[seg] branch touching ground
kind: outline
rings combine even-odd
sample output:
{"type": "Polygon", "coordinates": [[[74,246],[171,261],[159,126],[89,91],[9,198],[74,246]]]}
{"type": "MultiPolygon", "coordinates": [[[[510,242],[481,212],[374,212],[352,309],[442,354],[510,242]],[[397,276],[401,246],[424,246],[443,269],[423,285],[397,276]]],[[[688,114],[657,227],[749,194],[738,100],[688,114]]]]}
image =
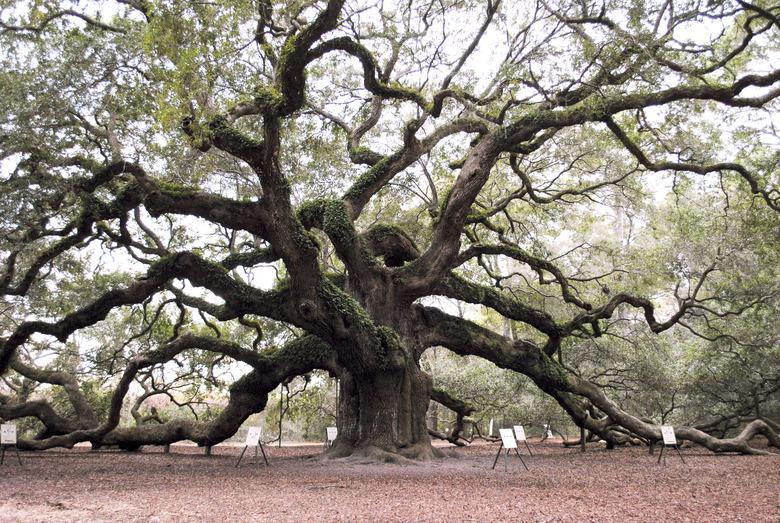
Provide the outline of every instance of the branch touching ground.
{"type": "Polygon", "coordinates": [[[429,429],[429,433],[441,439],[444,439],[454,444],[461,446],[465,445],[461,435],[465,427],[465,419],[473,413],[476,409],[472,406],[454,397],[447,392],[441,389],[433,388],[431,394],[431,399],[443,405],[456,413],[456,420],[455,425],[449,435],[445,435],[429,429]]]}

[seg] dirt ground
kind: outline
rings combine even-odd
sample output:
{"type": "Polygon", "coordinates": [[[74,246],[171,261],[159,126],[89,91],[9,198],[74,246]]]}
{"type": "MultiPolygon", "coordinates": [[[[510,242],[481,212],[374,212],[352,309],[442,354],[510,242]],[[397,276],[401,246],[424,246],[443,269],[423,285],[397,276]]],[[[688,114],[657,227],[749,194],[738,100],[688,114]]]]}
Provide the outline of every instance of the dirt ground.
{"type": "Polygon", "coordinates": [[[241,448],[218,445],[210,458],[193,446],[174,446],[170,455],[155,447],[147,447],[143,452],[93,451],[83,448],[22,454],[23,468],[18,465],[12,452],[0,469],[0,522],[73,521],[137,521],[160,522],[189,521],[372,521],[569,521],[573,522],[640,521],[719,521],[780,522],[780,455],[760,457],[713,454],[698,448],[683,449],[686,465],[675,455],[670,455],[666,466],[656,464],[656,457],[639,448],[608,451],[593,446],[584,454],[550,442],[532,443],[533,457],[525,457],[531,471],[525,472],[516,456],[510,459],[505,473],[503,460],[491,471],[497,445],[483,445],[455,451],[458,456],[412,466],[366,464],[353,461],[323,461],[310,458],[322,447],[304,446],[267,449],[271,467],[252,466],[245,456],[240,469],[234,466],[241,448]]]}

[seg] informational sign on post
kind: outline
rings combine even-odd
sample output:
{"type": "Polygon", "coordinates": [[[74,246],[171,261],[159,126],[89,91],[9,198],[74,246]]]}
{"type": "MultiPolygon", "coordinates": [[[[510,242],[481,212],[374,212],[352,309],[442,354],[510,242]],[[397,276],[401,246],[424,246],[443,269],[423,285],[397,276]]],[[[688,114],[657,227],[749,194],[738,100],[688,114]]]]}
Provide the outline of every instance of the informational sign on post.
{"type": "Polygon", "coordinates": [[[661,431],[663,442],[659,456],[658,463],[660,463],[663,457],[664,466],[666,463],[666,459],[664,455],[665,448],[674,448],[683,463],[686,463],[680,451],[673,426],[663,425],[661,427],[661,431]]]}
{"type": "Polygon", "coordinates": [[[17,445],[17,428],[15,424],[0,424],[0,466],[4,463],[6,448],[14,448],[20,467],[22,464],[21,459],[17,445]]]}
{"type": "Polygon", "coordinates": [[[504,452],[504,458],[505,472],[507,469],[507,459],[511,450],[514,450],[515,453],[520,460],[524,468],[528,471],[528,468],[518,450],[517,441],[515,438],[515,434],[511,428],[499,428],[499,434],[501,438],[501,444],[496,455],[492,468],[495,469],[498,460],[503,450],[504,452]]]}
{"type": "Polygon", "coordinates": [[[676,446],[677,442],[673,426],[669,426],[663,425],[665,426],[661,426],[661,431],[664,445],[676,446]]]}
{"type": "Polygon", "coordinates": [[[514,436],[512,429],[506,428],[507,429],[501,428],[503,429],[499,429],[499,433],[502,440],[503,445],[505,449],[517,448],[517,442],[514,436]]]}
{"type": "Polygon", "coordinates": [[[337,438],[338,432],[337,427],[327,427],[326,430],[327,441],[332,442],[337,438]]]}
{"type": "Polygon", "coordinates": [[[516,441],[523,443],[528,451],[529,455],[533,455],[530,447],[528,443],[524,428],[522,425],[515,425],[513,428],[516,441]]]}
{"type": "Polygon", "coordinates": [[[253,447],[258,446],[260,443],[261,431],[261,427],[250,427],[248,430],[245,442],[245,445],[253,447]]]}
{"type": "Polygon", "coordinates": [[[263,444],[260,439],[262,434],[262,428],[258,426],[249,428],[246,435],[245,445],[236,464],[236,468],[239,466],[248,448],[254,447],[255,460],[259,466],[260,464],[258,451],[262,452],[263,459],[266,466],[269,466],[268,460],[263,447],[263,444]]]}
{"type": "Polygon", "coordinates": [[[5,445],[17,445],[17,429],[15,424],[2,424],[0,427],[0,444],[5,445]]]}

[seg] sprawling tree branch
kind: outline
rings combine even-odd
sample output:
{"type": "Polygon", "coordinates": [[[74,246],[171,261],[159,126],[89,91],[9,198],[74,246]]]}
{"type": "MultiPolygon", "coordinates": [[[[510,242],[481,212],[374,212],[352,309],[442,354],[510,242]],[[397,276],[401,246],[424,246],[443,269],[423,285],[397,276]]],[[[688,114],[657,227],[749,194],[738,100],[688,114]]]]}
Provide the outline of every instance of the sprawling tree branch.
{"type": "MultiPolygon", "coordinates": [[[[461,355],[476,355],[489,360],[502,367],[518,371],[530,377],[544,391],[550,393],[573,418],[591,431],[602,434],[608,439],[613,439],[608,433],[609,425],[615,424],[651,441],[661,440],[660,426],[645,422],[626,412],[605,394],[602,388],[569,372],[546,355],[541,349],[526,341],[512,341],[466,320],[447,315],[433,308],[419,308],[419,314],[426,342],[431,345],[441,345],[461,355]],[[605,413],[607,417],[597,421],[587,415],[588,404],[582,398],[605,413]]],[[[749,446],[749,442],[757,433],[766,436],[772,446],[777,446],[780,440],[768,424],[760,420],[755,420],[747,426],[739,436],[731,439],[717,439],[692,427],[675,427],[678,439],[690,440],[717,452],[729,451],[751,454],[763,454],[767,452],[749,446]]]]}
{"type": "Polygon", "coordinates": [[[703,175],[714,172],[732,171],[738,173],[749,185],[752,193],[761,196],[773,210],[780,212],[780,191],[776,189],[768,190],[760,187],[759,182],[756,177],[740,164],[731,162],[706,165],[696,164],[688,162],[671,162],[667,161],[655,162],[651,161],[636,143],[630,139],[627,135],[611,117],[606,117],[605,122],[607,126],[631,154],[636,158],[639,163],[649,170],[657,172],[666,171],[678,171],[689,172],[703,175]]]}

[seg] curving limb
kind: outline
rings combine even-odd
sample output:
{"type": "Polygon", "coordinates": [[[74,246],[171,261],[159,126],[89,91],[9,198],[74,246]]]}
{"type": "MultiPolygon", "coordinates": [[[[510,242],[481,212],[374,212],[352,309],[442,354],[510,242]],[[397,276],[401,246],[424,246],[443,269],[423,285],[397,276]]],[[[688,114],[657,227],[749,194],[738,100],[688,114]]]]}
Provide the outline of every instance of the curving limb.
{"type": "MultiPolygon", "coordinates": [[[[618,442],[625,438],[613,433],[609,427],[616,425],[650,441],[657,441],[661,439],[660,425],[645,422],[625,411],[606,395],[602,388],[571,373],[544,353],[542,349],[527,341],[512,341],[466,320],[447,315],[430,307],[419,311],[422,321],[427,327],[423,334],[430,345],[442,345],[461,355],[477,355],[494,362],[501,367],[518,371],[528,376],[543,390],[556,399],[578,424],[599,435],[609,442],[618,442]],[[595,419],[589,415],[589,405],[594,406],[607,415],[603,418],[595,419]]],[[[736,452],[748,454],[766,454],[764,450],[751,447],[748,442],[756,435],[764,435],[768,440],[770,445],[776,447],[780,441],[776,432],[764,420],[754,420],[735,438],[719,439],[692,427],[674,427],[678,438],[691,441],[716,452],[736,452]]]]}
{"type": "Polygon", "coordinates": [[[332,349],[326,344],[311,336],[299,338],[279,349],[265,354],[252,351],[230,342],[200,336],[184,335],[148,354],[129,361],[112,396],[108,419],[98,428],[71,430],[62,435],[54,435],[40,440],[22,440],[19,444],[20,448],[39,450],[60,446],[71,446],[81,441],[90,441],[95,445],[116,445],[131,449],[147,444],[163,445],[186,439],[192,440],[202,445],[213,445],[233,435],[250,414],[261,411],[266,403],[268,393],[289,378],[317,369],[336,371],[339,367],[332,349]],[[200,350],[229,356],[252,366],[253,370],[231,386],[229,403],[214,421],[202,422],[179,420],[153,425],[143,425],[132,428],[118,428],[119,413],[130,383],[140,370],[169,361],[177,355],[187,350],[200,350]]]}
{"type": "Polygon", "coordinates": [[[443,405],[456,413],[456,418],[455,425],[448,434],[441,434],[429,428],[429,432],[437,438],[446,440],[456,445],[462,446],[465,445],[462,434],[465,428],[466,418],[476,411],[474,407],[461,400],[458,399],[442,389],[434,388],[431,392],[431,400],[443,405]]]}

